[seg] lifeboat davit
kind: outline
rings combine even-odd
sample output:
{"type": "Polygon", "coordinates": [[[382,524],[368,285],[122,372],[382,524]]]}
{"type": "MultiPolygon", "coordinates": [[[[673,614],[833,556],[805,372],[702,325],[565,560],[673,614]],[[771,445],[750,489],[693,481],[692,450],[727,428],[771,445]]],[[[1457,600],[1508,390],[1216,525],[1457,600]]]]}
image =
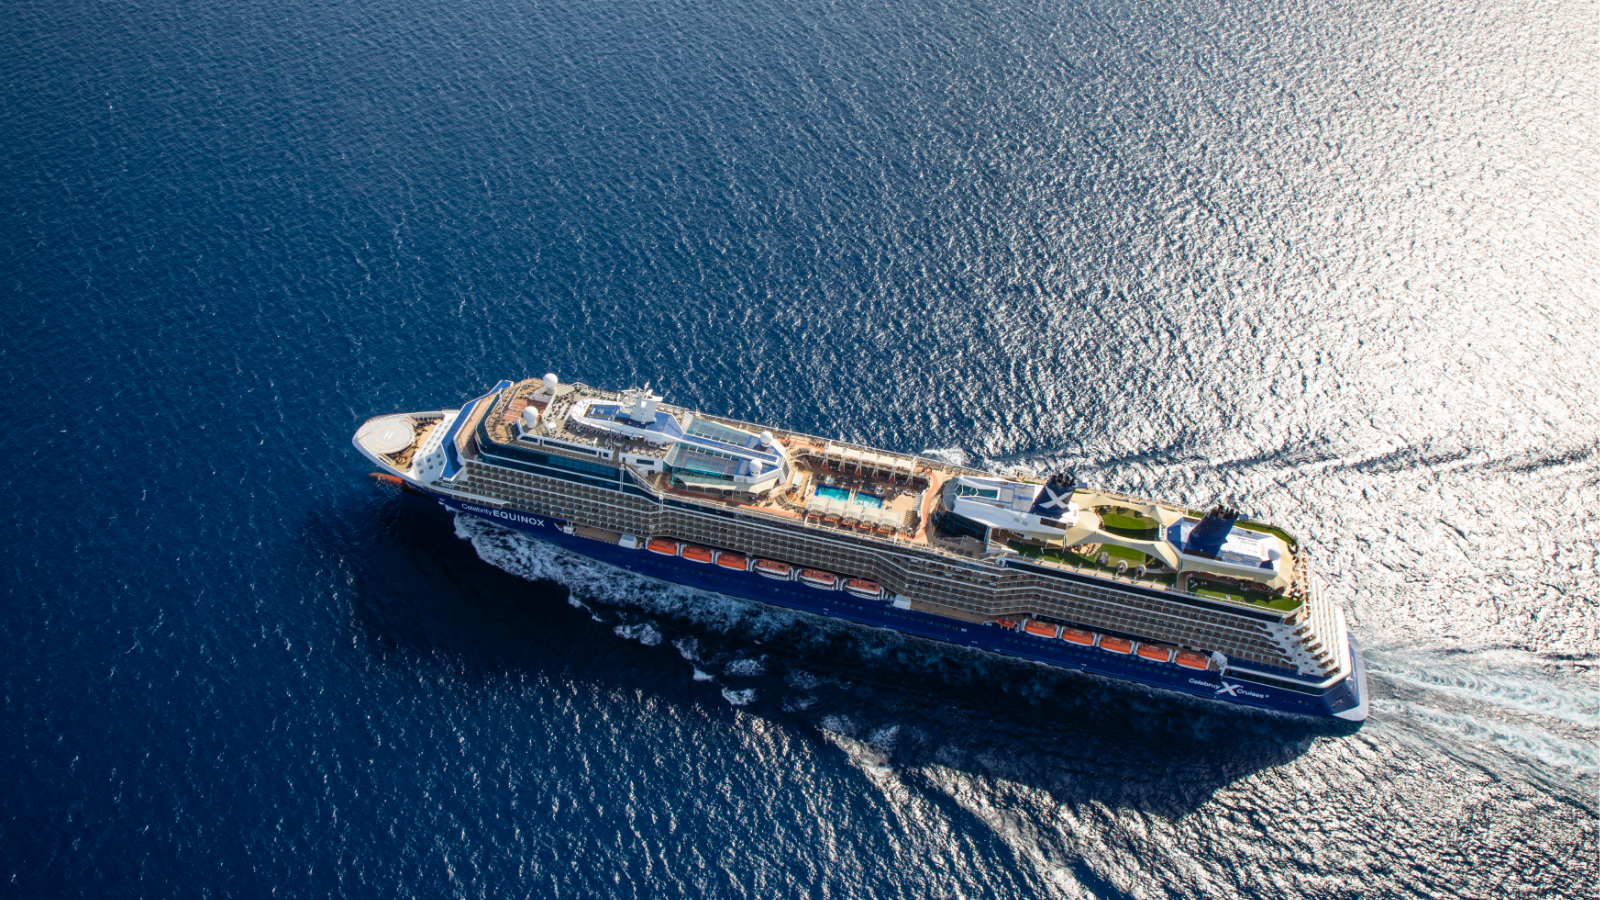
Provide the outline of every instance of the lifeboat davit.
{"type": "Polygon", "coordinates": [[[1114,653],[1127,655],[1133,653],[1133,642],[1126,639],[1107,636],[1101,636],[1098,645],[1102,649],[1114,653]]]}
{"type": "Polygon", "coordinates": [[[714,556],[712,551],[707,548],[690,544],[685,544],[680,552],[680,556],[685,559],[699,563],[709,564],[713,562],[714,556]]]}
{"type": "Polygon", "coordinates": [[[755,571],[762,576],[779,580],[789,580],[793,568],[787,563],[765,559],[758,559],[755,564],[755,571]]]}
{"type": "Polygon", "coordinates": [[[1056,638],[1059,633],[1060,627],[1031,619],[1024,623],[1023,627],[1025,632],[1033,635],[1050,638],[1056,638]]]}
{"type": "Polygon", "coordinates": [[[1095,635],[1091,632],[1079,629],[1064,627],[1061,634],[1061,639],[1071,643],[1086,646],[1093,646],[1095,642],[1095,635]]]}
{"type": "Polygon", "coordinates": [[[678,551],[678,546],[677,542],[662,538],[651,538],[646,545],[648,550],[655,553],[668,556],[676,556],[678,551]]]}
{"type": "Polygon", "coordinates": [[[746,571],[748,567],[748,559],[742,555],[725,551],[718,554],[717,563],[719,566],[738,571],[746,571]]]}
{"type": "Polygon", "coordinates": [[[1200,670],[1207,670],[1209,666],[1209,659],[1203,654],[1188,650],[1179,650],[1176,655],[1176,661],[1179,666],[1200,670]]]}
{"type": "Polygon", "coordinates": [[[1000,627],[1009,630],[1015,630],[1017,626],[1016,620],[1005,618],[999,618],[990,621],[988,624],[1000,627]]]}
{"type": "Polygon", "coordinates": [[[866,599],[877,600],[882,598],[882,587],[878,583],[860,578],[848,578],[844,584],[845,590],[851,594],[866,599]]]}
{"type": "Polygon", "coordinates": [[[1150,644],[1140,643],[1137,648],[1137,655],[1142,658],[1165,663],[1170,662],[1172,653],[1171,648],[1150,644]]]}
{"type": "Polygon", "coordinates": [[[800,580],[809,586],[821,589],[830,590],[836,589],[838,580],[836,576],[831,573],[814,569],[803,569],[800,573],[800,580]]]}

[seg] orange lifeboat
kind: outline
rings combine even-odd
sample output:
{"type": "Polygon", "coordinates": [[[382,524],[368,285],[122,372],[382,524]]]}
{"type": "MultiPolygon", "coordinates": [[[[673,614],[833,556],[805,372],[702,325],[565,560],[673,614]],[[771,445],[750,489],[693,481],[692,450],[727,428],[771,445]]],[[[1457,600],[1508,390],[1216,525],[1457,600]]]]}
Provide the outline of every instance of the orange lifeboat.
{"type": "Polygon", "coordinates": [[[748,566],[748,561],[745,556],[725,551],[718,555],[717,564],[723,567],[739,571],[746,571],[748,566]]]}
{"type": "Polygon", "coordinates": [[[678,551],[678,546],[677,542],[662,538],[651,538],[647,543],[647,549],[652,552],[663,555],[672,556],[676,556],[678,551]]]}
{"type": "Polygon", "coordinates": [[[1059,632],[1059,627],[1035,620],[1030,619],[1024,623],[1024,632],[1042,637],[1053,638],[1057,637],[1059,632]]]}
{"type": "Polygon", "coordinates": [[[1071,643],[1086,646],[1093,646],[1095,642],[1095,635],[1091,632],[1079,629],[1064,627],[1061,634],[1061,639],[1071,643]]]}
{"type": "Polygon", "coordinates": [[[1127,655],[1133,653],[1133,642],[1126,639],[1107,636],[1101,636],[1098,645],[1102,649],[1114,653],[1127,655]]]}
{"type": "Polygon", "coordinates": [[[814,569],[802,569],[799,576],[800,580],[809,586],[821,589],[830,590],[836,589],[838,580],[836,576],[831,573],[814,569]]]}
{"type": "Polygon", "coordinates": [[[1018,624],[1015,620],[1007,618],[999,618],[990,621],[988,624],[997,626],[1009,630],[1015,630],[1018,624]]]}
{"type": "Polygon", "coordinates": [[[755,564],[755,571],[759,574],[766,577],[779,580],[787,580],[791,577],[792,568],[789,564],[766,559],[758,559],[755,564]]]}
{"type": "Polygon", "coordinates": [[[1146,659],[1166,663],[1171,661],[1172,649],[1151,644],[1140,643],[1137,648],[1137,656],[1146,659]]]}
{"type": "Polygon", "coordinates": [[[882,595],[882,586],[875,582],[859,578],[848,578],[843,585],[848,593],[865,599],[878,600],[882,595]]]}
{"type": "Polygon", "coordinates": [[[690,544],[685,544],[682,549],[681,554],[682,558],[699,563],[710,564],[713,560],[713,552],[707,548],[690,544]]]}
{"type": "Polygon", "coordinates": [[[1200,670],[1206,670],[1210,667],[1208,659],[1204,654],[1189,650],[1179,650],[1176,655],[1176,661],[1179,666],[1200,670]]]}
{"type": "Polygon", "coordinates": [[[427,496],[426,492],[411,483],[391,474],[374,472],[369,474],[369,478],[378,483],[391,487],[396,487],[407,493],[423,496],[427,496]]]}

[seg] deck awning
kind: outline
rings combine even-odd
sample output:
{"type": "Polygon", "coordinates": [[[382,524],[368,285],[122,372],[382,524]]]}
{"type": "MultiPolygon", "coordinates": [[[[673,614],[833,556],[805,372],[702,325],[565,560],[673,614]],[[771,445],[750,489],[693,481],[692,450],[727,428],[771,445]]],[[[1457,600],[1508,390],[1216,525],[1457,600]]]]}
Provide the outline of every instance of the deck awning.
{"type": "Polygon", "coordinates": [[[911,473],[914,469],[914,460],[890,455],[859,450],[830,443],[823,450],[823,458],[853,464],[859,467],[882,471],[911,473]]]}

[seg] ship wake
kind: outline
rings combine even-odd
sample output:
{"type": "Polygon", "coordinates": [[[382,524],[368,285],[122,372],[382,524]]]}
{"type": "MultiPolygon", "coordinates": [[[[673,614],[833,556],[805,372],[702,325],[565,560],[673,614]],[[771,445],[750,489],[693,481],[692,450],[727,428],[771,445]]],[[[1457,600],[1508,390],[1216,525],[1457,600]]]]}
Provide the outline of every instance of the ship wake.
{"type": "Polygon", "coordinates": [[[1593,689],[1594,666],[1587,661],[1547,660],[1531,654],[1504,651],[1460,652],[1443,654],[1369,649],[1366,656],[1374,697],[1375,721],[1486,769],[1499,770],[1508,764],[1550,786],[1570,788],[1591,785],[1600,775],[1600,698],[1593,689]]]}

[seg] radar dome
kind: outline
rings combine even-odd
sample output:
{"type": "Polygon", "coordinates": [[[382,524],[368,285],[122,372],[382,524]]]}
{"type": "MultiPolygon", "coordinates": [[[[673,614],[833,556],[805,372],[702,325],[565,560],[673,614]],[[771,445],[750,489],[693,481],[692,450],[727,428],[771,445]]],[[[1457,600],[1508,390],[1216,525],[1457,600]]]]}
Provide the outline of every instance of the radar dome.
{"type": "Polygon", "coordinates": [[[559,380],[556,374],[552,373],[547,373],[542,378],[544,392],[553,395],[559,384],[559,380]]]}

